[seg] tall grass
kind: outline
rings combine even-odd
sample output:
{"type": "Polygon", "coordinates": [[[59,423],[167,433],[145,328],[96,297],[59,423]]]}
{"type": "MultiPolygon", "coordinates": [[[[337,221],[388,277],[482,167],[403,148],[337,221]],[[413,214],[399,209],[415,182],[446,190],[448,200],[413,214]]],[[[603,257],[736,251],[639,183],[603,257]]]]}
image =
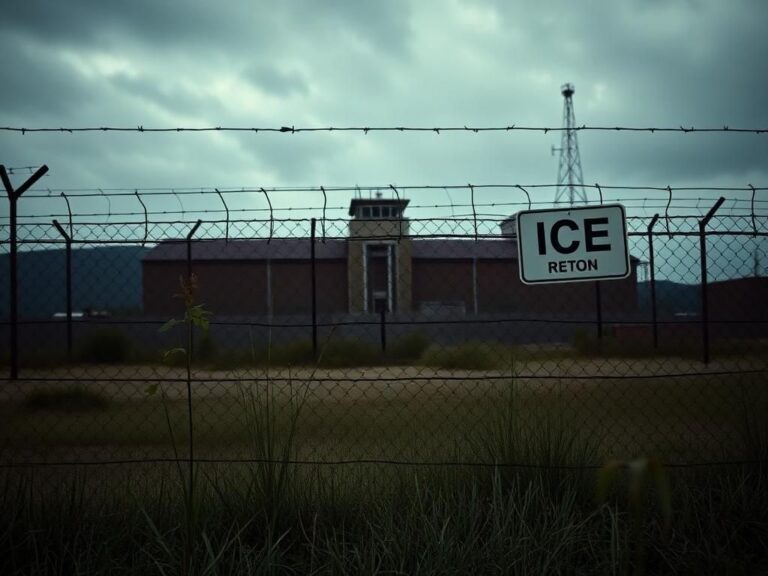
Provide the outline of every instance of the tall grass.
{"type": "MultiPolygon", "coordinates": [[[[200,520],[184,572],[197,574],[631,574],[635,571],[627,511],[618,501],[596,505],[582,483],[564,479],[555,498],[545,477],[502,477],[499,469],[471,475],[445,474],[440,478],[421,469],[399,470],[399,480],[368,493],[361,486],[376,479],[377,469],[364,473],[346,468],[323,472],[324,481],[312,473],[300,474],[275,523],[269,521],[264,502],[253,497],[256,478],[211,468],[203,471],[198,489],[200,520]]],[[[184,496],[178,492],[172,473],[158,469],[137,471],[107,485],[103,471],[78,471],[53,476],[19,472],[2,474],[0,499],[0,574],[179,574],[182,570],[184,496]]],[[[768,542],[768,510],[765,492],[757,492],[744,471],[734,469],[726,473],[711,470],[674,475],[671,536],[663,536],[661,519],[651,511],[642,526],[646,549],[645,574],[763,574],[768,568],[764,545],[768,542]]]]}
{"type": "Polygon", "coordinates": [[[301,412],[307,397],[307,387],[303,386],[296,391],[290,384],[287,390],[278,391],[272,381],[268,381],[262,385],[241,388],[244,411],[249,442],[250,456],[255,462],[248,467],[251,481],[250,486],[256,501],[267,513],[270,522],[273,527],[277,519],[285,511],[295,489],[295,465],[291,463],[296,454],[296,436],[301,412]]]}
{"type": "Polygon", "coordinates": [[[455,346],[433,345],[426,349],[420,358],[420,362],[427,366],[449,369],[488,370],[496,368],[503,364],[500,359],[506,357],[505,350],[499,355],[499,346],[488,343],[478,342],[467,342],[455,346]]]}
{"type": "MultiPolygon", "coordinates": [[[[615,496],[596,503],[597,477],[583,466],[600,461],[600,439],[579,434],[560,414],[561,404],[534,411],[517,397],[514,364],[510,358],[510,382],[469,441],[457,447],[460,460],[495,464],[490,467],[403,467],[376,465],[308,466],[296,464],[309,384],[277,386],[270,378],[268,362],[264,380],[240,387],[252,463],[226,465],[196,464],[191,485],[182,467],[175,469],[156,464],[135,468],[57,468],[0,470],[0,568],[0,574],[498,574],[629,574],[640,570],[652,574],[717,574],[768,573],[768,492],[764,465],[684,471],[672,476],[670,528],[648,494],[642,523],[633,523],[625,485],[617,484],[615,496]],[[637,542],[643,542],[641,559],[637,542]]],[[[759,413],[753,414],[757,424],[745,426],[744,451],[763,448],[759,413]]],[[[173,446],[177,446],[171,415],[164,397],[165,415],[173,446]]]]}

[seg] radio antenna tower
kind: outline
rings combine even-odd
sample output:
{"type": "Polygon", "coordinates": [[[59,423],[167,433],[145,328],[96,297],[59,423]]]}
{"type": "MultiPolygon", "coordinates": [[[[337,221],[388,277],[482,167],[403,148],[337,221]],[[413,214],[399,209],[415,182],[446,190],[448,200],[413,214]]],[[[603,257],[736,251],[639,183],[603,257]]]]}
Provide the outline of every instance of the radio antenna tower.
{"type": "Polygon", "coordinates": [[[587,203],[587,198],[583,186],[583,178],[582,169],[575,125],[575,118],[572,97],[575,91],[573,84],[568,83],[561,86],[561,92],[564,98],[563,121],[564,129],[561,134],[561,147],[552,149],[553,153],[558,149],[560,153],[557,188],[555,199],[555,203],[566,202],[572,206],[577,203],[587,203]]]}

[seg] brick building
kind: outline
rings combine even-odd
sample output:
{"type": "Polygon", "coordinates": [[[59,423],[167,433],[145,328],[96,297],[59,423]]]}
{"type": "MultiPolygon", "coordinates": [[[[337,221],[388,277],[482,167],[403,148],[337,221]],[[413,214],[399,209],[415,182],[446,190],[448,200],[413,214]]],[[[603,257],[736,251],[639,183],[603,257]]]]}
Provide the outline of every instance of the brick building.
{"type": "MultiPolygon", "coordinates": [[[[516,237],[507,220],[502,222],[498,238],[478,240],[410,237],[408,219],[403,216],[409,200],[355,198],[350,202],[347,238],[316,241],[315,252],[318,312],[322,314],[356,314],[377,313],[383,309],[389,313],[448,313],[471,315],[516,312],[528,314],[553,314],[576,313],[595,309],[595,285],[591,282],[528,286],[519,281],[516,237]]],[[[192,244],[192,268],[199,280],[199,300],[219,316],[284,316],[309,314],[311,310],[311,247],[309,238],[275,238],[271,239],[197,241],[192,244]]],[[[166,241],[157,245],[143,258],[143,284],[144,312],[149,315],[169,316],[178,312],[181,303],[172,296],[178,292],[179,277],[187,273],[187,246],[185,242],[166,241]]],[[[632,258],[632,273],[627,279],[601,283],[602,308],[607,312],[633,312],[637,306],[637,259],[632,258]]]]}

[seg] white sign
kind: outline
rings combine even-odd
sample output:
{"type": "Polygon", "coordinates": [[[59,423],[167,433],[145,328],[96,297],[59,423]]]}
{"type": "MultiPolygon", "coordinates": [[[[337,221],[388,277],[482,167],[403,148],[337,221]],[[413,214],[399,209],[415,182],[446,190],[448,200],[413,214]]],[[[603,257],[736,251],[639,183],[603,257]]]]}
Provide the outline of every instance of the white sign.
{"type": "Polygon", "coordinates": [[[631,270],[628,250],[625,213],[622,204],[525,211],[517,213],[517,233],[520,276],[523,283],[529,284],[619,279],[629,276],[631,270]]]}

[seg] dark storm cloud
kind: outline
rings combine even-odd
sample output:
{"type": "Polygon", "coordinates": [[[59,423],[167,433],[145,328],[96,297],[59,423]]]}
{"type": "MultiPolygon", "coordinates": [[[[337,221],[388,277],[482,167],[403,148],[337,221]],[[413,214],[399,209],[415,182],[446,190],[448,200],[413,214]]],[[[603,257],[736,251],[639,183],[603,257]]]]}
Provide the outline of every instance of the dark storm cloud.
{"type": "MultiPolygon", "coordinates": [[[[264,3],[242,2],[107,2],[96,0],[8,2],[0,24],[0,59],[9,89],[0,90],[0,125],[246,126],[531,124],[557,126],[561,121],[560,83],[573,81],[578,124],[768,127],[764,94],[768,93],[768,47],[762,27],[768,19],[768,3],[755,1],[599,2],[512,3],[503,1],[385,2],[352,1],[264,3]]],[[[435,135],[369,134],[268,135],[264,134],[19,136],[0,133],[0,156],[7,165],[47,162],[53,167],[49,185],[88,186],[350,184],[499,182],[550,183],[556,178],[557,159],[550,156],[550,147],[559,145],[558,135],[512,133],[496,135],[452,134],[435,135]]],[[[586,182],[659,185],[730,180],[737,185],[768,180],[768,136],[710,135],[638,135],[584,132],[579,134],[586,182]]]]}
{"type": "Polygon", "coordinates": [[[321,5],[307,0],[269,5],[257,2],[229,2],[219,6],[207,0],[189,0],[182,2],[147,0],[133,0],[129,2],[106,2],[102,0],[75,0],[64,2],[57,0],[13,0],[5,5],[0,30],[20,32],[44,43],[88,46],[110,44],[112,35],[135,42],[162,47],[187,45],[192,51],[202,47],[213,51],[244,50],[237,58],[259,57],[310,32],[315,28],[321,29],[324,37],[317,40],[333,43],[340,33],[351,34],[377,50],[400,51],[407,36],[408,4],[403,0],[378,3],[359,2],[355,0],[332,0],[321,5]]]}
{"type": "Polygon", "coordinates": [[[34,120],[42,116],[56,116],[63,118],[69,117],[77,106],[87,106],[94,96],[85,86],[74,81],[74,75],[65,63],[44,53],[39,46],[13,34],[0,35],[0,68],[3,72],[2,83],[3,87],[0,91],[0,107],[6,119],[10,116],[34,120]]]}
{"type": "Polygon", "coordinates": [[[230,3],[226,10],[218,9],[210,2],[192,0],[179,3],[151,0],[133,0],[129,2],[107,2],[100,0],[78,0],[63,2],[56,0],[13,0],[5,4],[0,29],[17,31],[33,37],[43,43],[91,46],[108,42],[110,35],[117,34],[154,45],[195,43],[199,45],[224,44],[250,31],[249,39],[256,48],[261,42],[262,25],[266,23],[256,6],[249,3],[230,3]]]}
{"type": "MultiPolygon", "coordinates": [[[[588,9],[581,3],[542,5],[533,11],[506,3],[494,3],[507,26],[520,28],[531,45],[530,56],[539,68],[560,72],[559,77],[576,83],[575,107],[578,123],[612,125],[616,124],[754,127],[768,127],[768,111],[759,95],[768,92],[768,74],[764,73],[768,52],[763,25],[768,19],[768,2],[700,2],[665,2],[599,3],[600,9],[588,9]],[[590,105],[590,88],[601,83],[607,95],[606,101],[590,105]]],[[[707,178],[721,172],[736,174],[747,170],[764,168],[768,139],[730,136],[662,137],[621,137],[610,135],[581,134],[582,146],[593,152],[592,165],[585,165],[585,173],[598,171],[616,178],[629,173],[662,178],[707,178]]]]}

